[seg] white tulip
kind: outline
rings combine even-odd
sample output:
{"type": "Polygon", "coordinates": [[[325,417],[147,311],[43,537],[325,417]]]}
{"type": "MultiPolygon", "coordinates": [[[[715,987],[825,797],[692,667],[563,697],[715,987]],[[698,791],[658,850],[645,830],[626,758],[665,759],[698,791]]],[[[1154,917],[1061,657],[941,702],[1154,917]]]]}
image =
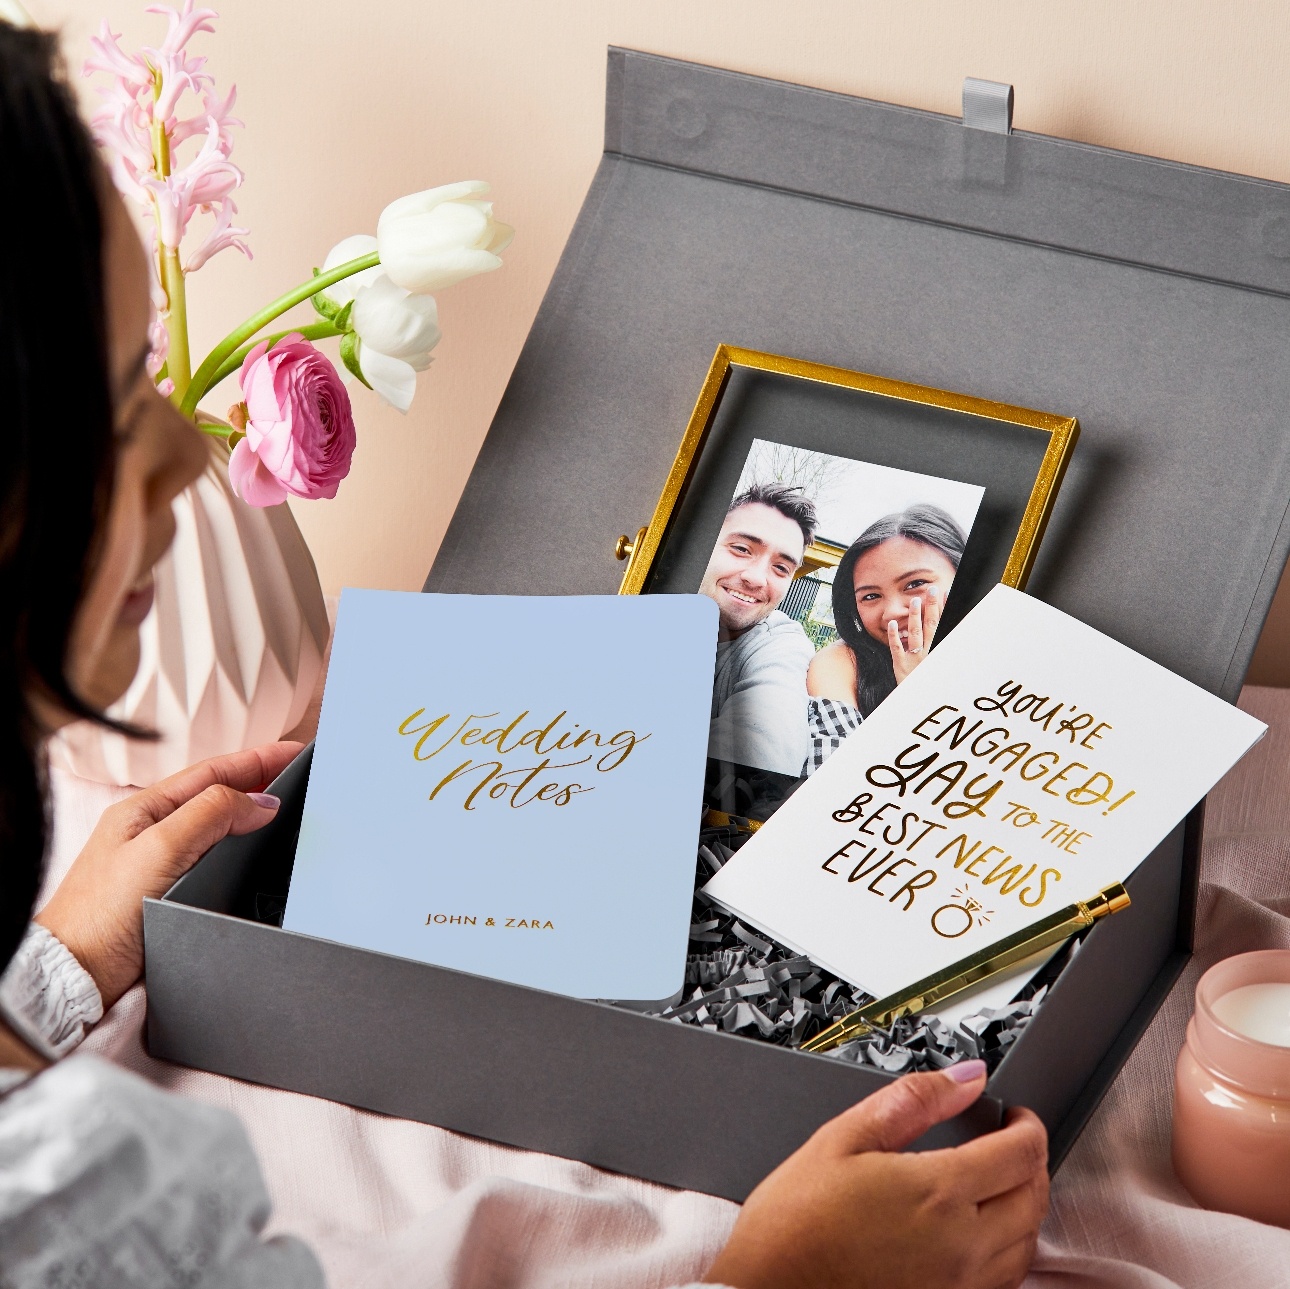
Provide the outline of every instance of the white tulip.
{"type": "Polygon", "coordinates": [[[405,361],[366,348],[360,341],[357,350],[359,363],[365,379],[372,389],[386,402],[405,414],[410,406],[416,390],[416,369],[405,361]]]}
{"type": "Polygon", "coordinates": [[[437,320],[437,305],[432,296],[412,295],[383,274],[357,293],[349,319],[365,350],[374,350],[405,361],[419,371],[429,365],[429,353],[439,342],[441,333],[437,320]]]}
{"type": "Polygon", "coordinates": [[[477,180],[443,186],[401,198],[387,206],[378,220],[377,243],[382,267],[394,283],[417,295],[437,291],[479,273],[495,270],[501,266],[500,251],[510,244],[514,229],[492,218],[492,203],[473,199],[488,193],[488,185],[477,180]]]}
{"type": "MultiPolygon", "coordinates": [[[[353,235],[333,247],[324,261],[321,271],[328,272],[348,262],[378,250],[377,239],[370,235],[353,235]]],[[[321,293],[338,306],[342,307],[356,296],[359,290],[375,281],[384,272],[380,266],[375,266],[337,281],[321,293]]]]}
{"type": "MultiPolygon", "coordinates": [[[[321,293],[340,309],[352,302],[347,327],[358,338],[352,354],[366,383],[388,403],[406,413],[416,390],[416,374],[430,365],[430,352],[441,339],[436,302],[429,295],[414,295],[391,281],[381,264],[341,280],[321,293]]],[[[356,234],[335,246],[324,261],[324,272],[378,249],[375,237],[356,234]]]]}
{"type": "Polygon", "coordinates": [[[357,356],[364,378],[383,399],[402,412],[408,411],[416,387],[416,372],[424,370],[430,365],[430,351],[441,339],[436,302],[429,295],[413,295],[381,275],[371,285],[359,290],[349,319],[359,339],[357,356]]]}

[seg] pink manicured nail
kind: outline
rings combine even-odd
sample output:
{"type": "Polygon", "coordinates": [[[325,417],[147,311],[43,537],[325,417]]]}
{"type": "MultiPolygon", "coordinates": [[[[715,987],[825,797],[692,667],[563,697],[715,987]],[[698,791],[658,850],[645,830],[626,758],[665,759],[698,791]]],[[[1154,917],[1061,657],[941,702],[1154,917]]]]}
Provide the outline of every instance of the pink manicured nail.
{"type": "Polygon", "coordinates": [[[971,1082],[978,1079],[986,1074],[986,1064],[983,1060],[975,1059],[956,1063],[946,1068],[943,1072],[953,1081],[960,1084],[971,1082]]]}
{"type": "Polygon", "coordinates": [[[264,808],[276,811],[280,807],[281,803],[281,799],[271,794],[260,792],[252,792],[245,794],[256,804],[264,808]]]}

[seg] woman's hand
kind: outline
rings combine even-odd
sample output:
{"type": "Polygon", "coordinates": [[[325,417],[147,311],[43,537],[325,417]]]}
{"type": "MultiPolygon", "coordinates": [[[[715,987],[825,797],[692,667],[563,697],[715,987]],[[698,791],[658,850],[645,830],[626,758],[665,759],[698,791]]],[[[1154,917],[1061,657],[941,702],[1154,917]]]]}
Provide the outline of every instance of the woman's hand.
{"type": "Polygon", "coordinates": [[[934,588],[929,587],[925,593],[926,599],[914,596],[909,603],[907,626],[908,648],[901,640],[898,621],[894,618],[887,623],[888,642],[897,684],[903,682],[924,659],[934,640],[941,616],[942,602],[934,588]]]}
{"type": "Polygon", "coordinates": [[[983,1062],[963,1062],[942,1072],[908,1075],[875,1093],[825,1125],[751,1193],[728,1241],[705,1279],[741,1289],[860,1289],[863,1285],[894,1289],[952,1286],[956,1289],[1010,1289],[1022,1282],[1033,1256],[1039,1227],[1048,1206],[1047,1141],[1043,1124],[1029,1110],[1010,1110],[1006,1127],[958,1147],[919,1153],[896,1153],[934,1125],[961,1112],[977,1099],[986,1084],[983,1062]]]}
{"type": "Polygon", "coordinates": [[[275,778],[303,747],[300,743],[282,742],[204,761],[108,808],[50,901],[36,918],[71,951],[97,984],[106,1010],[140,977],[143,965],[142,903],[145,897],[159,897],[215,843],[227,836],[253,832],[275,818],[278,800],[257,792],[275,778]]]}

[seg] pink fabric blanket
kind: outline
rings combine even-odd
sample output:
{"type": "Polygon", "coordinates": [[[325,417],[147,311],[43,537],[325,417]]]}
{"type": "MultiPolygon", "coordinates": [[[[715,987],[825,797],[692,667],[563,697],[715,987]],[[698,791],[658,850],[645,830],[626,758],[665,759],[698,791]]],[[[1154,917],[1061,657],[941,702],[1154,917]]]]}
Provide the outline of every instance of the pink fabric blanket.
{"type": "MultiPolygon", "coordinates": [[[[231,1109],[242,1117],[260,1158],[275,1203],[275,1229],[298,1233],[316,1248],[336,1289],[485,1289],[596,1286],[602,1289],[675,1285],[699,1276],[724,1241],[738,1209],[731,1203],[611,1175],[578,1163],[501,1147],[437,1129],[152,1061],[141,1048],[144,991],[138,987],[120,1002],[86,1043],[165,1087],[231,1109]]],[[[1054,1181],[1052,1210],[1028,1287],[1042,1289],[1110,1286],[1139,1289],[1290,1286],[1290,1232],[1198,1209],[1174,1177],[1168,1161],[1172,1073],[1200,971],[1221,957],[1259,947],[1290,946],[1290,691],[1246,689],[1240,705],[1271,724],[1270,735],[1211,797],[1205,849],[1198,952],[1054,1181]]],[[[57,775],[55,849],[48,886],[59,880],[104,806],[125,794],[57,775]]]]}
{"type": "Polygon", "coordinates": [[[1269,724],[1269,734],[1211,794],[1207,813],[1195,955],[1056,1176],[1039,1256],[1026,1285],[1033,1289],[1114,1286],[1118,1289],[1258,1289],[1290,1286],[1290,1231],[1198,1208],[1176,1178],[1169,1163],[1173,1069],[1193,1007],[1195,986],[1202,972],[1221,958],[1256,949],[1290,946],[1290,691],[1247,687],[1239,705],[1269,724]]]}

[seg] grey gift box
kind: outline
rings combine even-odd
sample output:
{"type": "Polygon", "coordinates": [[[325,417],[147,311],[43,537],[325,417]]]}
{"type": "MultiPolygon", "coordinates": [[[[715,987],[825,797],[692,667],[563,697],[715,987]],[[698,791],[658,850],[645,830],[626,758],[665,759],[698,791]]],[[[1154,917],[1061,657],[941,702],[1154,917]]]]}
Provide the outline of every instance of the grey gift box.
{"type": "MultiPolygon", "coordinates": [[[[1008,130],[1010,96],[974,86],[966,121],[616,49],[609,54],[605,154],[425,587],[441,592],[614,593],[621,573],[612,544],[648,518],[716,344],[733,343],[1079,417],[1083,433],[1028,589],[1213,692],[1235,699],[1290,546],[1290,441],[1283,430],[1290,392],[1290,187],[1008,130]]],[[[292,934],[267,923],[286,894],[310,757],[306,752],[276,783],[285,807],[263,832],[221,843],[145,915],[149,1049],[156,1056],[739,1200],[819,1124],[886,1081],[878,1071],[292,934]]],[[[1199,808],[1132,875],[1133,908],[1097,926],[969,1113],[923,1138],[922,1146],[958,1141],[998,1125],[1004,1105],[1029,1104],[1047,1122],[1059,1162],[1150,1019],[1190,952],[1200,834],[1199,808]]]]}

